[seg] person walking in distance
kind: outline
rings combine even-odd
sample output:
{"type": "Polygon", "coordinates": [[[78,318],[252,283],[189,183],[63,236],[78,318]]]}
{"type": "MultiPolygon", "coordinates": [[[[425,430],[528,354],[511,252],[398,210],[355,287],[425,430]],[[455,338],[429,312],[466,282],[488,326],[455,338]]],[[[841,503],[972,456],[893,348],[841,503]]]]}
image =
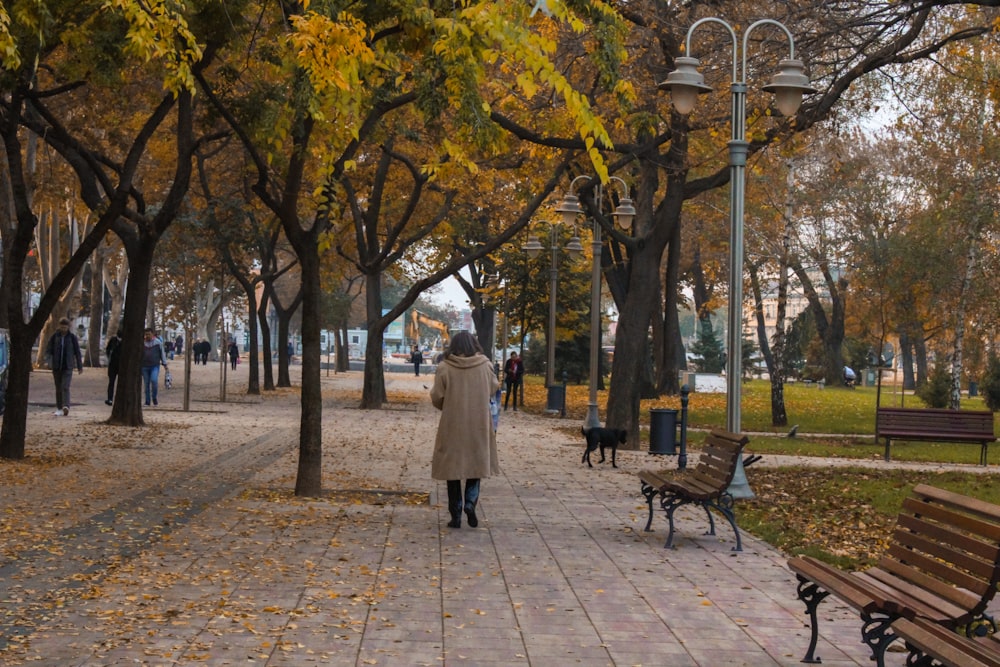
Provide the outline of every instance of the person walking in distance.
{"type": "Polygon", "coordinates": [[[64,317],[60,319],[57,330],[49,340],[46,350],[46,358],[49,359],[56,390],[56,416],[65,416],[69,414],[70,406],[70,389],[74,366],[81,375],[83,370],[82,357],[77,336],[70,332],[70,320],[64,317]]]}
{"type": "Polygon", "coordinates": [[[228,348],[228,354],[232,370],[234,371],[237,369],[237,365],[239,361],[239,349],[237,343],[234,341],[230,341],[228,348]]]}
{"type": "Polygon", "coordinates": [[[508,407],[508,402],[513,392],[513,409],[517,412],[518,394],[523,379],[524,369],[523,361],[516,352],[512,352],[505,364],[504,371],[504,378],[506,390],[504,401],[504,410],[506,411],[508,407]]]}
{"type": "Polygon", "coordinates": [[[147,327],[144,332],[144,344],[142,356],[141,371],[143,381],[145,398],[144,406],[150,406],[150,401],[155,406],[159,404],[157,400],[159,368],[161,364],[166,369],[168,366],[162,341],[156,336],[152,328],[147,327]]]}
{"type": "Polygon", "coordinates": [[[415,376],[420,376],[420,366],[423,362],[423,357],[422,352],[417,345],[412,345],[410,359],[414,366],[415,376]]]}
{"type": "Polygon", "coordinates": [[[486,357],[479,343],[471,333],[463,331],[455,335],[435,373],[434,383],[430,393],[432,404],[441,411],[432,460],[432,479],[447,481],[448,507],[451,519],[447,526],[454,528],[461,528],[461,515],[464,509],[470,527],[478,527],[477,509],[481,479],[500,473],[495,434],[489,400],[499,388],[499,383],[490,360],[486,357]],[[463,478],[465,482],[464,495],[461,488],[463,478]]]}
{"type": "Polygon", "coordinates": [[[113,401],[117,376],[119,371],[120,361],[121,331],[120,327],[114,334],[109,336],[105,350],[107,361],[107,367],[108,381],[106,405],[113,405],[113,401]]]}

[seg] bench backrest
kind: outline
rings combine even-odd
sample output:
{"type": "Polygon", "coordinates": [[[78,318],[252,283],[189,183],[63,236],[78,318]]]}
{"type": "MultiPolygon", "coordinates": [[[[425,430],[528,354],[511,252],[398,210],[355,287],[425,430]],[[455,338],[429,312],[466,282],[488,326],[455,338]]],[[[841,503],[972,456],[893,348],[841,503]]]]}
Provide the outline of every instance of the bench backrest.
{"type": "Polygon", "coordinates": [[[926,430],[957,435],[964,434],[988,434],[992,436],[994,432],[994,414],[989,411],[934,409],[884,408],[880,407],[877,411],[876,420],[876,431],[903,430],[918,432],[926,430]]]}
{"type": "Polygon", "coordinates": [[[729,487],[735,474],[736,468],[744,447],[750,441],[746,435],[731,433],[720,430],[712,430],[707,437],[704,449],[695,468],[690,474],[699,481],[722,492],[729,487]]]}
{"type": "Polygon", "coordinates": [[[969,613],[957,622],[961,625],[982,613],[995,595],[1000,578],[1000,506],[920,483],[904,502],[887,550],[879,562],[879,567],[912,584],[914,593],[918,598],[921,590],[946,599],[969,613]]]}

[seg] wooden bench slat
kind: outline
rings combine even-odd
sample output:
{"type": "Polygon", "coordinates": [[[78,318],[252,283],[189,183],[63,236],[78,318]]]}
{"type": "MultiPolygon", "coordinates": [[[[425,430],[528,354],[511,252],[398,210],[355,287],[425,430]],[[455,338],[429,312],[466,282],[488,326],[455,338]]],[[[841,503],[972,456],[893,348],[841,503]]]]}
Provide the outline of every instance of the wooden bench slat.
{"type": "Polygon", "coordinates": [[[1000,557],[1000,535],[996,541],[986,541],[978,536],[974,536],[962,531],[954,530],[945,525],[931,523],[923,519],[905,514],[900,514],[897,520],[898,527],[910,532],[916,532],[934,539],[937,543],[952,545],[978,557],[989,564],[995,563],[1000,557]]]}
{"type": "Polygon", "coordinates": [[[860,572],[854,573],[855,576],[884,591],[885,599],[894,602],[900,611],[895,612],[906,616],[919,615],[940,620],[963,618],[967,617],[967,610],[976,604],[979,598],[952,595],[942,596],[929,588],[916,585],[904,578],[905,570],[894,566],[892,570],[876,567],[860,572]]]}
{"type": "Polygon", "coordinates": [[[995,568],[995,563],[987,563],[964,552],[950,548],[946,545],[940,544],[935,545],[931,542],[914,533],[900,532],[896,535],[895,543],[890,545],[888,552],[897,562],[919,565],[920,569],[930,572],[950,585],[971,590],[980,595],[986,592],[995,568]]]}
{"type": "Polygon", "coordinates": [[[920,483],[914,487],[913,496],[919,496],[928,500],[934,501],[936,507],[946,505],[974,515],[990,524],[990,528],[979,528],[983,534],[988,536],[992,539],[994,535],[992,522],[1000,522],[1000,506],[979,499],[925,484],[920,483]]]}

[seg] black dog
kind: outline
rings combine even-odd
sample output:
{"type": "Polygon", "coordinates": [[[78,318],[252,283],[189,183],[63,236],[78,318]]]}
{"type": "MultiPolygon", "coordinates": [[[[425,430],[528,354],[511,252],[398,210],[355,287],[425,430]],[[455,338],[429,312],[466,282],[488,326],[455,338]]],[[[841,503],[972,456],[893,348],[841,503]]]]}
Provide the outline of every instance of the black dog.
{"type": "Polygon", "coordinates": [[[609,447],[612,453],[612,466],[617,469],[616,454],[619,443],[626,443],[627,430],[597,427],[589,429],[581,428],[582,435],[586,436],[587,446],[581,462],[586,462],[591,468],[590,454],[599,447],[601,454],[600,462],[602,463],[606,460],[604,448],[609,447]]]}

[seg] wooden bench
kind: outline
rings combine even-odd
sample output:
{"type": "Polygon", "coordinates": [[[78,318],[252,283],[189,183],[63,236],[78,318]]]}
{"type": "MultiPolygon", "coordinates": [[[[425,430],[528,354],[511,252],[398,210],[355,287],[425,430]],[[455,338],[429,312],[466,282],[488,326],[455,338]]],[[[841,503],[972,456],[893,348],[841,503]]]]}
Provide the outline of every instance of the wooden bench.
{"type": "Polygon", "coordinates": [[[860,612],[863,623],[861,634],[879,667],[883,667],[886,648],[898,637],[891,630],[891,623],[900,618],[923,618],[952,631],[986,620],[985,612],[1000,583],[1000,506],[920,483],[904,502],[886,551],[875,566],[863,571],[848,573],[810,557],[793,557],[787,563],[798,579],[798,597],[805,603],[811,626],[811,639],[803,663],[819,663],[815,653],[818,636],[817,607],[830,593],[860,612]]]}
{"type": "Polygon", "coordinates": [[[893,439],[904,440],[967,443],[977,443],[981,445],[980,465],[987,465],[987,454],[988,444],[995,441],[993,412],[987,411],[972,411],[964,410],[895,408],[879,407],[876,414],[876,440],[884,437],[885,443],[884,461],[890,461],[890,444],[893,439]]]}
{"type": "Polygon", "coordinates": [[[910,652],[907,664],[914,667],[921,666],[941,665],[945,667],[1000,667],[1000,639],[995,633],[984,637],[970,638],[918,617],[911,620],[901,618],[892,623],[892,630],[904,640],[910,652]]]}
{"type": "Polygon", "coordinates": [[[695,468],[670,477],[670,471],[640,471],[641,491],[647,502],[649,513],[645,531],[650,531],[654,512],[653,503],[656,497],[660,497],[660,504],[667,514],[670,529],[664,547],[673,548],[673,539],[675,531],[674,512],[683,505],[694,504],[704,508],[710,523],[709,535],[715,535],[715,524],[710,509],[714,509],[723,515],[732,526],[736,539],[735,551],[742,551],[741,541],[733,510],[734,500],[728,489],[732,481],[743,449],[749,440],[745,435],[713,430],[706,439],[704,449],[695,468]]]}

